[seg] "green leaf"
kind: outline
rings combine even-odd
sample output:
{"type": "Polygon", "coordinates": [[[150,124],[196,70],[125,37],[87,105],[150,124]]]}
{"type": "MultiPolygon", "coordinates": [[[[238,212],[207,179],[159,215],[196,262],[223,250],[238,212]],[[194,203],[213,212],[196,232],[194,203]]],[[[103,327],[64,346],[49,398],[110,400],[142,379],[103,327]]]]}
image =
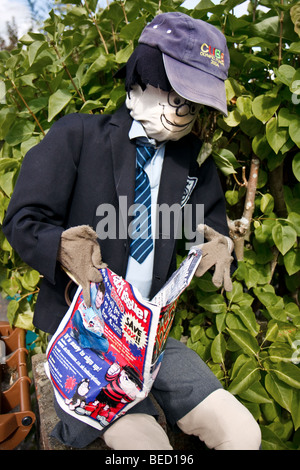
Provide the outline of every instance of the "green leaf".
{"type": "Polygon", "coordinates": [[[0,140],[4,140],[7,134],[11,128],[16,118],[16,109],[12,107],[7,107],[0,110],[0,140]]]}
{"type": "Polygon", "coordinates": [[[230,302],[231,303],[233,302],[238,303],[242,301],[244,297],[243,286],[242,284],[236,281],[234,281],[232,285],[233,286],[232,291],[226,292],[226,296],[230,302]]]}
{"type": "Polygon", "coordinates": [[[120,34],[120,36],[124,39],[130,40],[134,40],[135,38],[139,37],[146,23],[146,19],[143,15],[141,17],[137,19],[132,21],[121,29],[120,34]]]}
{"type": "Polygon", "coordinates": [[[42,136],[33,135],[32,137],[31,137],[27,140],[21,143],[20,150],[22,155],[25,156],[28,151],[34,146],[36,145],[41,141],[42,137],[42,136]]]}
{"type": "Polygon", "coordinates": [[[0,174],[0,187],[3,191],[8,197],[11,197],[13,190],[14,187],[15,171],[10,171],[12,172],[7,172],[3,174],[0,174]]]}
{"type": "Polygon", "coordinates": [[[81,109],[80,110],[81,113],[88,113],[92,110],[101,108],[104,105],[99,101],[87,100],[83,105],[81,109]]]}
{"type": "Polygon", "coordinates": [[[276,363],[289,362],[289,364],[292,360],[296,360],[295,357],[298,353],[298,350],[294,356],[293,355],[295,351],[291,349],[290,345],[285,342],[289,337],[291,342],[292,341],[291,337],[293,337],[297,327],[292,327],[287,323],[281,323],[286,326],[280,326],[280,327],[276,341],[269,347],[269,358],[272,362],[276,363]]]}
{"type": "Polygon", "coordinates": [[[258,95],[253,101],[252,106],[252,110],[255,117],[265,124],[265,123],[271,119],[275,112],[278,108],[281,102],[280,98],[276,98],[266,95],[258,95]]]}
{"type": "Polygon", "coordinates": [[[300,117],[296,116],[294,116],[292,122],[290,123],[289,130],[289,134],[291,138],[296,144],[299,148],[300,146],[300,117]]]}
{"type": "Polygon", "coordinates": [[[266,290],[263,288],[255,288],[254,291],[255,294],[262,303],[264,305],[265,305],[268,311],[273,318],[280,321],[286,321],[286,315],[284,311],[284,303],[282,297],[276,295],[274,292],[266,290]]]}
{"type": "Polygon", "coordinates": [[[266,195],[265,193],[261,199],[260,206],[261,211],[266,214],[270,214],[273,211],[274,207],[274,199],[272,195],[268,193],[266,195]]]}
{"type": "Polygon", "coordinates": [[[293,160],[292,165],[293,172],[298,181],[300,181],[300,152],[299,152],[294,156],[293,160]]]}
{"type": "Polygon", "coordinates": [[[288,446],[284,443],[280,437],[275,434],[271,429],[266,426],[261,426],[262,436],[262,449],[265,450],[290,450],[288,446]]]}
{"type": "Polygon", "coordinates": [[[278,125],[278,121],[277,117],[273,117],[267,122],[266,127],[266,134],[267,140],[270,146],[274,151],[276,155],[286,142],[287,142],[289,135],[287,128],[280,128],[278,125]]]}
{"type": "Polygon", "coordinates": [[[221,294],[213,294],[215,295],[205,296],[205,298],[198,301],[199,305],[205,309],[206,310],[213,313],[225,313],[227,309],[227,307],[224,298],[221,294]]]}
{"type": "Polygon", "coordinates": [[[220,363],[224,362],[224,358],[226,350],[226,342],[222,333],[219,333],[214,339],[211,346],[211,354],[212,358],[215,363],[220,363]]]}
{"type": "Polygon", "coordinates": [[[250,97],[245,96],[241,96],[239,97],[238,97],[236,102],[238,113],[239,111],[240,116],[245,116],[247,119],[251,117],[252,115],[252,101],[250,97]]]}
{"type": "Polygon", "coordinates": [[[205,351],[205,345],[200,342],[201,341],[193,342],[192,342],[191,338],[189,338],[187,344],[188,347],[193,350],[202,358],[203,358],[205,351]]]}
{"type": "Polygon", "coordinates": [[[11,300],[8,304],[7,309],[7,318],[10,324],[12,325],[14,324],[15,316],[19,308],[19,302],[15,300],[11,300]]]}
{"type": "Polygon", "coordinates": [[[289,226],[284,226],[278,223],[273,227],[272,232],[273,239],[274,241],[276,246],[280,252],[284,255],[289,251],[289,249],[293,246],[297,239],[297,234],[295,230],[291,227],[289,226]]]}
{"type": "Polygon", "coordinates": [[[261,159],[265,159],[267,156],[271,151],[270,145],[269,145],[265,134],[260,134],[260,133],[255,135],[252,141],[252,148],[255,154],[256,155],[261,159]]]}
{"type": "Polygon", "coordinates": [[[29,32],[21,37],[19,40],[19,41],[25,45],[29,45],[33,43],[35,41],[43,41],[45,38],[44,34],[38,33],[29,32]]]}
{"type": "Polygon", "coordinates": [[[278,123],[279,127],[289,127],[293,118],[293,116],[289,111],[287,108],[281,108],[278,113],[278,123]]]}
{"type": "Polygon", "coordinates": [[[218,332],[221,332],[225,330],[226,328],[226,313],[216,314],[216,325],[218,332]]]}
{"type": "Polygon", "coordinates": [[[35,113],[35,114],[42,109],[46,108],[48,105],[48,98],[46,97],[41,97],[32,100],[28,102],[28,105],[33,113],[35,113]]]}
{"type": "Polygon", "coordinates": [[[291,411],[291,407],[293,396],[293,390],[287,385],[278,379],[275,374],[271,372],[265,376],[265,385],[266,389],[270,395],[274,398],[274,400],[278,403],[284,408],[289,411],[291,411]]]}
{"type": "Polygon", "coordinates": [[[33,320],[33,313],[31,312],[25,312],[18,315],[15,321],[15,327],[20,328],[27,330],[34,331],[33,320]]]}
{"type": "Polygon", "coordinates": [[[236,173],[235,169],[239,167],[240,166],[237,161],[233,153],[230,151],[226,149],[222,149],[218,150],[213,150],[212,154],[216,164],[221,171],[226,175],[236,173]]]}
{"type": "Polygon", "coordinates": [[[255,382],[249,387],[238,395],[244,400],[248,401],[252,403],[271,403],[272,401],[269,396],[265,389],[260,382],[255,382]]]}
{"type": "Polygon", "coordinates": [[[241,353],[241,354],[238,355],[235,362],[233,363],[233,367],[232,367],[230,376],[231,380],[235,379],[241,368],[245,363],[247,363],[251,362],[253,365],[253,370],[256,366],[256,362],[255,360],[251,358],[246,354],[241,353]]]}
{"type": "Polygon", "coordinates": [[[236,343],[243,349],[243,351],[251,356],[253,355],[257,355],[259,351],[259,346],[257,341],[251,334],[246,331],[245,331],[238,329],[228,329],[228,331],[231,337],[234,341],[236,343]]]}
{"type": "Polygon", "coordinates": [[[116,62],[119,64],[123,64],[127,62],[129,58],[133,51],[133,47],[132,44],[130,44],[123,48],[117,52],[116,57],[116,62]]]}
{"type": "Polygon", "coordinates": [[[4,171],[6,172],[10,170],[12,170],[19,167],[19,165],[20,165],[18,161],[12,158],[1,158],[0,161],[0,172],[4,171]]]}
{"type": "Polygon", "coordinates": [[[235,127],[239,125],[241,121],[241,117],[239,112],[237,109],[233,109],[235,110],[228,112],[228,116],[223,118],[224,121],[227,125],[231,127],[235,127]]]}
{"type": "Polygon", "coordinates": [[[219,289],[212,283],[212,277],[211,273],[207,272],[202,276],[201,277],[196,279],[197,285],[202,291],[207,292],[215,292],[219,289]]]}
{"type": "Polygon", "coordinates": [[[201,326],[197,325],[191,328],[191,339],[194,343],[198,341],[201,337],[203,333],[203,330],[201,326]]]}
{"type": "Polygon", "coordinates": [[[278,323],[273,320],[271,320],[268,324],[268,328],[265,337],[265,341],[275,341],[277,338],[279,331],[278,323]]]}
{"type": "Polygon", "coordinates": [[[291,83],[294,75],[295,74],[295,70],[292,66],[284,64],[285,65],[281,65],[276,72],[277,79],[278,79],[283,83],[288,86],[290,86],[291,83]]]}
{"type": "Polygon", "coordinates": [[[294,424],[295,430],[299,429],[300,425],[300,409],[299,405],[300,401],[300,394],[299,390],[295,390],[294,388],[293,392],[293,396],[291,408],[291,413],[294,424]]]}
{"type": "Polygon", "coordinates": [[[290,212],[288,215],[287,222],[292,225],[292,226],[295,230],[296,231],[298,236],[300,236],[300,214],[295,212],[290,212]]]}
{"type": "Polygon", "coordinates": [[[35,124],[27,119],[17,119],[6,136],[6,141],[9,145],[14,146],[15,146],[27,140],[31,137],[33,133],[35,128],[35,124]]]}
{"type": "Polygon", "coordinates": [[[300,368],[296,365],[286,362],[282,363],[276,363],[276,369],[272,370],[280,380],[291,387],[298,389],[300,389],[300,368]]]}
{"type": "Polygon", "coordinates": [[[294,42],[290,44],[289,51],[290,52],[297,54],[299,54],[300,52],[300,42],[294,42]]]}
{"type": "Polygon", "coordinates": [[[13,298],[19,291],[21,286],[15,278],[9,278],[11,279],[6,279],[1,282],[1,286],[2,288],[9,297],[13,298]]]}
{"type": "Polygon", "coordinates": [[[300,271],[300,250],[289,250],[284,256],[284,265],[289,275],[291,276],[296,273],[300,271]]]}
{"type": "Polygon", "coordinates": [[[258,134],[263,132],[264,128],[263,124],[253,115],[249,119],[245,120],[242,120],[240,124],[240,129],[248,136],[252,138],[253,138],[258,134]]]}
{"type": "Polygon", "coordinates": [[[246,305],[245,306],[233,305],[231,308],[234,313],[239,316],[239,317],[252,335],[256,336],[258,334],[259,330],[259,325],[257,324],[255,315],[251,307],[246,305]]]}
{"type": "Polygon", "coordinates": [[[106,68],[108,61],[108,56],[104,55],[105,54],[100,54],[95,61],[94,61],[85,74],[82,79],[82,86],[84,86],[89,83],[92,78],[98,73],[106,68]]]}
{"type": "Polygon", "coordinates": [[[31,269],[24,274],[23,279],[21,279],[22,284],[27,290],[31,290],[34,289],[39,282],[40,278],[40,275],[38,271],[31,269]]]}
{"type": "Polygon", "coordinates": [[[232,206],[238,203],[239,199],[239,192],[235,190],[227,190],[225,194],[226,202],[227,200],[228,204],[232,205],[232,206]]]}
{"type": "Polygon", "coordinates": [[[44,41],[35,41],[29,46],[28,53],[30,67],[34,62],[38,54],[47,48],[48,48],[48,44],[47,41],[43,40],[44,41]]]}
{"type": "Polygon", "coordinates": [[[229,392],[235,395],[239,395],[250,387],[254,383],[259,381],[261,377],[260,372],[253,362],[254,361],[247,361],[240,369],[235,379],[231,383],[228,388],[229,392]]]}
{"type": "Polygon", "coordinates": [[[51,122],[56,115],[58,114],[66,107],[73,97],[73,95],[68,92],[68,91],[64,89],[60,89],[55,92],[55,93],[51,95],[49,99],[48,118],[48,122],[51,122]]]}

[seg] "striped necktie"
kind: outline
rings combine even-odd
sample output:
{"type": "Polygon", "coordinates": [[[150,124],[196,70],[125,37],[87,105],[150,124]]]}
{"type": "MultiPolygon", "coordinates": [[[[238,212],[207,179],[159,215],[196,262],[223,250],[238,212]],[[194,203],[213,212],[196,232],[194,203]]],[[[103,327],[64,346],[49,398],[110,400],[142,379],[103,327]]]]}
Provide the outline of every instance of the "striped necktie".
{"type": "Polygon", "coordinates": [[[133,230],[131,236],[130,254],[137,262],[142,263],[153,249],[153,243],[151,231],[151,193],[149,179],[147,174],[144,169],[146,162],[152,158],[155,152],[155,148],[152,146],[143,146],[137,145],[136,162],[137,160],[136,172],[135,195],[134,202],[135,206],[133,226],[133,230]]]}

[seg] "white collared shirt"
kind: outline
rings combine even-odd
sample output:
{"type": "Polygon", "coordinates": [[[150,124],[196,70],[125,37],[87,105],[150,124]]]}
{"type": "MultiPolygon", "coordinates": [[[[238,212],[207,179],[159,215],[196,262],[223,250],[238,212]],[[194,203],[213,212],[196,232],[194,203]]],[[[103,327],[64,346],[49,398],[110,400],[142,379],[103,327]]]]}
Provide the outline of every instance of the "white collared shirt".
{"type": "MultiPolygon", "coordinates": [[[[140,291],[144,298],[149,299],[149,295],[152,283],[154,258],[155,237],[154,237],[156,226],[156,207],[162,168],[165,150],[165,141],[156,148],[156,152],[151,160],[147,162],[144,168],[148,176],[151,190],[151,223],[153,242],[153,250],[142,263],[138,263],[135,259],[129,256],[125,279],[140,291]]],[[[129,139],[144,138],[150,143],[155,145],[155,141],[148,138],[144,129],[141,123],[134,120],[129,133],[129,139]]]]}

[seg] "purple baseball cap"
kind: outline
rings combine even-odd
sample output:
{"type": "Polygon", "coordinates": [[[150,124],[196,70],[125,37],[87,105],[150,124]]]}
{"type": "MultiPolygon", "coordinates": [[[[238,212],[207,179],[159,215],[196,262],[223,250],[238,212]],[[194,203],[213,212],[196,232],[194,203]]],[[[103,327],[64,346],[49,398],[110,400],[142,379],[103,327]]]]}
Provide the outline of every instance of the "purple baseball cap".
{"type": "Polygon", "coordinates": [[[203,104],[216,109],[227,115],[227,106],[225,86],[224,82],[227,78],[230,59],[225,37],[216,27],[208,23],[179,12],[171,12],[157,15],[144,29],[139,39],[139,43],[143,43],[161,50],[167,76],[173,89],[181,96],[190,101],[203,104]]]}

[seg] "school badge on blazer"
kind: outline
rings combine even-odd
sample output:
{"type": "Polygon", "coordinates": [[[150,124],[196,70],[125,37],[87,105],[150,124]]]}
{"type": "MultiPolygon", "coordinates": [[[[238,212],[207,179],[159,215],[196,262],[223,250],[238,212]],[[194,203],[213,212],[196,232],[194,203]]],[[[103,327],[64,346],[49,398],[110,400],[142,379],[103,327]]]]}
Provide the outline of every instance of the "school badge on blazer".
{"type": "Polygon", "coordinates": [[[199,178],[195,177],[188,176],[186,185],[182,196],[181,203],[181,207],[182,207],[186,204],[190,197],[192,192],[194,189],[198,181],[198,179],[199,178]]]}

